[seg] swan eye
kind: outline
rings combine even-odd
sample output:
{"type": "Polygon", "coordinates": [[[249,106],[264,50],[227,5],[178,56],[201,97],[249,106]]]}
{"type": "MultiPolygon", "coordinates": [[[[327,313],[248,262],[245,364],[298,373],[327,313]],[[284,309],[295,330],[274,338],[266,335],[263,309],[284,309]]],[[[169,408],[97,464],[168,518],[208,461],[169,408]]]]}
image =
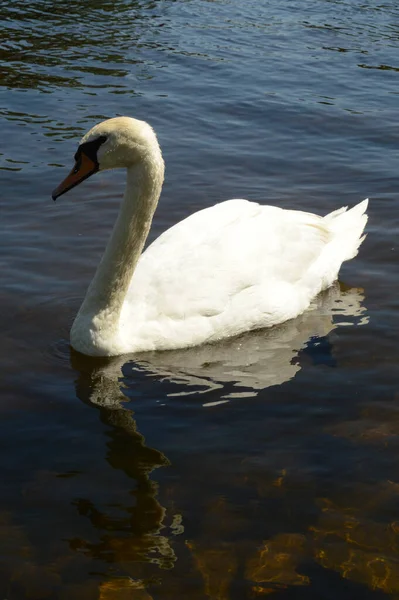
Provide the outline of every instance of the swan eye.
{"type": "Polygon", "coordinates": [[[75,159],[76,163],[75,162],[75,167],[72,172],[75,174],[80,172],[79,171],[79,170],[82,163],[80,152],[78,154],[78,151],[75,155],[75,159]]]}

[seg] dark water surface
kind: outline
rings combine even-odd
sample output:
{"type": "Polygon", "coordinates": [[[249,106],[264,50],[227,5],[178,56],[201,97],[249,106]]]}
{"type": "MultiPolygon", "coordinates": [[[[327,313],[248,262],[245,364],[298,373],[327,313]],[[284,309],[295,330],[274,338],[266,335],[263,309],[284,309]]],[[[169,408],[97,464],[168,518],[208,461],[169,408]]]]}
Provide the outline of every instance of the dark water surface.
{"type": "Polygon", "coordinates": [[[356,599],[399,598],[399,528],[398,251],[399,215],[397,208],[399,68],[399,10],[395,1],[324,0],[104,1],[0,1],[1,35],[0,254],[1,395],[0,400],[0,599],[152,600],[187,599],[238,600],[270,596],[277,599],[356,599]],[[69,168],[80,136],[97,121],[122,113],[148,120],[157,130],[167,166],[166,181],[150,239],[188,214],[228,197],[240,197],[322,213],[371,197],[368,236],[357,258],[342,268],[341,284],[317,300],[312,311],[281,327],[194,350],[92,361],[69,350],[69,328],[109,235],[123,188],[123,172],[98,175],[54,204],[49,196],[69,168]]]}

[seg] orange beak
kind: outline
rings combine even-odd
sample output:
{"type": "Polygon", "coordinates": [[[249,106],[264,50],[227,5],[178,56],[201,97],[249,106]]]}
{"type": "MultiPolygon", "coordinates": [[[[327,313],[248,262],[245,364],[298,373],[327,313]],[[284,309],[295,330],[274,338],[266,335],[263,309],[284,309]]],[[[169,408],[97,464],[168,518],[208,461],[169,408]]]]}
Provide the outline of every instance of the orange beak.
{"type": "Polygon", "coordinates": [[[60,196],[79,184],[93,174],[98,171],[99,168],[98,163],[89,158],[84,152],[80,152],[74,167],[69,174],[53,192],[52,195],[53,200],[55,200],[60,196]]]}

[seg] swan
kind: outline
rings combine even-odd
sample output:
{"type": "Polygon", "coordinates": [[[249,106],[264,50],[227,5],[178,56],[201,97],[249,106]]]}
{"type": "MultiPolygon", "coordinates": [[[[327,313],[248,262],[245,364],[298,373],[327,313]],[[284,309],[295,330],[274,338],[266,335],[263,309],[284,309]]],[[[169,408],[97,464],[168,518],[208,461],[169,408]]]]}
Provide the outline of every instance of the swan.
{"type": "Polygon", "coordinates": [[[234,336],[246,331],[272,326],[294,318],[308,309],[313,298],[336,280],[342,263],[356,256],[367,220],[367,199],[350,209],[343,207],[323,217],[310,213],[263,205],[242,199],[228,200],[197,212],[168,229],[143,252],[164,179],[164,163],[155,132],[148,123],[128,117],[116,117],[97,124],[83,137],[75,155],[75,167],[53,193],[54,200],[98,171],[123,167],[127,172],[127,183],[121,207],[106,249],[71,328],[70,345],[79,352],[91,356],[115,356],[136,352],[185,348],[234,336]]]}

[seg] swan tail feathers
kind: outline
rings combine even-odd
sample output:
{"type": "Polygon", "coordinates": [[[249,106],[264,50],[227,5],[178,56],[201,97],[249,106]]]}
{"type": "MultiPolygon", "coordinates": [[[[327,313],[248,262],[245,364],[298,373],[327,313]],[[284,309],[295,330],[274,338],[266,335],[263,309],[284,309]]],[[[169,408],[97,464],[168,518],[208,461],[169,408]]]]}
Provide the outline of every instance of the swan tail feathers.
{"type": "Polygon", "coordinates": [[[341,214],[346,212],[348,208],[347,206],[344,206],[326,215],[323,220],[327,223],[329,223],[341,214]]]}
{"type": "Polygon", "coordinates": [[[368,218],[366,212],[368,205],[368,198],[349,210],[345,207],[327,215],[324,219],[330,231],[333,235],[333,241],[340,249],[340,253],[342,257],[342,262],[353,258],[357,255],[359,247],[367,235],[362,235],[364,231],[368,218]]]}

